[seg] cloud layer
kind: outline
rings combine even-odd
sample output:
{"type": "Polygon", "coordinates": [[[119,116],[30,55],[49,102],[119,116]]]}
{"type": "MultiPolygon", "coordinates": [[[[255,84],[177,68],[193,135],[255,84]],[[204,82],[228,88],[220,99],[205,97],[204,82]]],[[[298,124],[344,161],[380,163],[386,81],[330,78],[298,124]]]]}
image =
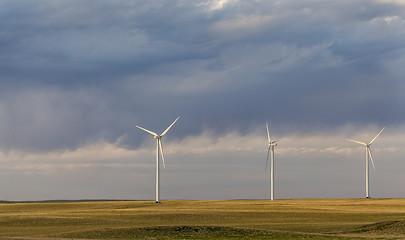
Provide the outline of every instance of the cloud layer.
{"type": "MultiPolygon", "coordinates": [[[[2,194],[13,200],[100,198],[109,199],[153,199],[154,190],[155,144],[152,138],[136,150],[120,147],[119,141],[114,143],[101,142],[89,144],[74,150],[43,152],[39,153],[15,151],[0,155],[1,168],[0,173],[2,194]]],[[[165,150],[166,167],[161,174],[163,199],[234,199],[269,198],[269,170],[265,170],[267,149],[265,132],[258,129],[250,134],[242,136],[234,131],[219,138],[209,131],[197,136],[190,136],[178,141],[168,138],[165,142],[165,150]]],[[[296,133],[279,138],[279,145],[276,149],[276,198],[350,197],[364,197],[364,148],[344,140],[351,135],[345,133],[353,128],[347,127],[329,135],[296,133]]],[[[403,197],[405,193],[402,189],[404,163],[401,158],[405,153],[401,145],[405,134],[386,130],[372,146],[376,170],[370,172],[371,197],[403,197]]],[[[370,141],[374,136],[363,129],[356,138],[361,141],[370,141]]]]}
{"type": "MultiPolygon", "coordinates": [[[[95,175],[113,165],[127,173],[128,183],[134,175],[121,165],[132,164],[134,173],[140,161],[146,164],[149,154],[136,157],[139,151],[145,151],[152,143],[148,135],[138,130],[136,124],[157,132],[162,131],[177,117],[182,117],[171,131],[167,149],[184,161],[193,163],[183,171],[194,172],[199,162],[216,160],[215,164],[228,165],[228,159],[238,153],[247,158],[260,158],[263,144],[257,139],[265,122],[269,121],[275,134],[288,143],[278,150],[281,157],[300,159],[302,152],[315,154],[313,162],[338,153],[344,161],[353,158],[355,146],[342,147],[338,144],[323,145],[332,136],[338,135],[343,138],[351,133],[355,137],[387,127],[387,134],[402,131],[405,124],[404,98],[405,32],[405,6],[402,1],[311,1],[244,1],[232,0],[166,1],[80,1],[19,0],[0,2],[0,148],[5,166],[1,166],[3,180],[11,178],[6,169],[13,168],[14,177],[29,180],[23,177],[28,166],[57,172],[72,166],[73,176],[92,166],[98,166],[105,169],[93,170],[95,175]],[[310,145],[297,145],[288,137],[301,135],[306,137],[317,136],[310,145]],[[200,140],[198,146],[189,146],[191,139],[200,140]],[[242,143],[229,149],[229,141],[242,143]],[[187,146],[187,152],[179,146],[187,146]],[[63,158],[67,164],[60,164],[63,158]]],[[[149,194],[129,195],[130,185],[122,184],[124,190],[111,191],[117,195],[106,194],[102,191],[87,195],[82,190],[72,194],[72,198],[85,197],[119,196],[125,198],[149,198],[149,194]]],[[[201,180],[200,187],[206,190],[182,195],[186,198],[214,198],[218,191],[210,187],[215,184],[201,180]]],[[[203,175],[212,174],[210,180],[220,182],[233,177],[220,176],[212,166],[201,169],[203,175]]],[[[67,198],[55,188],[33,198],[67,198]]],[[[330,166],[326,165],[308,180],[309,186],[329,170],[330,166]]],[[[246,174],[237,185],[229,181],[227,187],[236,189],[244,182],[255,184],[246,174]]],[[[231,173],[238,177],[248,165],[242,161],[231,173]]],[[[384,147],[393,159],[399,158],[395,145],[384,147]]],[[[237,189],[229,192],[218,198],[238,198],[237,189]]],[[[326,196],[336,196],[324,185],[319,187],[326,196]]],[[[120,176],[118,169],[116,174],[106,175],[105,183],[120,176]]],[[[38,174],[37,182],[48,182],[50,177],[38,174]]],[[[30,199],[29,194],[19,197],[10,193],[10,198],[30,199]]],[[[295,197],[291,192],[284,192],[284,197],[295,197]]],[[[255,193],[243,191],[241,198],[255,193]]],[[[67,177],[64,184],[68,185],[71,178],[67,177]]],[[[180,192],[179,188],[171,187],[174,192],[180,192]]]]}

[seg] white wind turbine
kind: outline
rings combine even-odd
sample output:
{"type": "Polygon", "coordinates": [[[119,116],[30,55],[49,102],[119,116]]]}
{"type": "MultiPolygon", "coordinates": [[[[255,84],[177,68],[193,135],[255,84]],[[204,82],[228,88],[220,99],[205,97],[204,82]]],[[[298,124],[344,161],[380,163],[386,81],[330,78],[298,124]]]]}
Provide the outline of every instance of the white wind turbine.
{"type": "Polygon", "coordinates": [[[270,153],[270,149],[271,151],[271,160],[270,173],[271,197],[272,202],[274,199],[274,147],[278,145],[277,144],[278,140],[274,141],[271,141],[270,132],[269,133],[268,123],[266,123],[267,132],[268,138],[268,150],[265,169],[267,170],[268,161],[270,153]]]}
{"type": "Polygon", "coordinates": [[[180,117],[178,117],[163,133],[159,135],[154,132],[151,131],[143,128],[139,126],[135,126],[138,128],[153,135],[156,140],[157,140],[156,155],[156,193],[155,197],[156,199],[156,203],[160,203],[160,177],[159,179],[160,174],[159,170],[160,166],[159,161],[159,150],[160,150],[162,158],[164,168],[165,168],[165,164],[163,151],[162,138],[176,122],[180,117]]]}
{"type": "Polygon", "coordinates": [[[346,139],[346,140],[360,144],[364,146],[365,146],[366,160],[365,165],[366,163],[366,198],[370,198],[369,193],[369,158],[371,158],[372,165],[375,172],[375,166],[373,160],[371,149],[370,147],[371,145],[382,132],[385,128],[385,126],[371,141],[367,144],[363,142],[358,141],[349,139],[346,139]]]}

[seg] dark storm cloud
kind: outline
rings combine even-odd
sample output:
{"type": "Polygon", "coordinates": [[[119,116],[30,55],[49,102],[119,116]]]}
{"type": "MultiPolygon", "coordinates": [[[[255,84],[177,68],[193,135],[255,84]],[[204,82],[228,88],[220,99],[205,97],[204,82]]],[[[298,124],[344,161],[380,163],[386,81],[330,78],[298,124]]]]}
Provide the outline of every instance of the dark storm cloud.
{"type": "Polygon", "coordinates": [[[10,75],[39,82],[51,83],[59,85],[80,83],[97,84],[103,81],[111,81],[112,77],[116,81],[121,81],[129,76],[141,74],[153,74],[160,65],[197,58],[205,58],[204,53],[199,53],[200,49],[193,47],[194,42],[198,41],[199,33],[195,30],[198,26],[191,26],[187,18],[183,22],[181,12],[188,9],[177,8],[170,3],[155,4],[141,1],[114,3],[110,1],[17,1],[5,4],[4,9],[9,13],[2,16],[4,38],[2,40],[3,58],[2,65],[10,75]],[[188,35],[197,40],[187,39],[186,31],[196,31],[188,35]]]}
{"type": "Polygon", "coordinates": [[[268,120],[284,129],[304,130],[336,128],[352,123],[401,125],[405,116],[402,79],[404,58],[405,35],[404,6],[368,1],[230,1],[215,5],[216,1],[3,1],[0,5],[0,93],[1,112],[0,125],[2,148],[52,149],[77,147],[85,143],[102,139],[112,142],[124,135],[123,144],[128,146],[139,145],[144,136],[135,129],[136,124],[162,132],[178,115],[182,116],[181,124],[173,138],[201,133],[205,129],[212,129],[221,133],[236,130],[243,133],[268,120]]]}

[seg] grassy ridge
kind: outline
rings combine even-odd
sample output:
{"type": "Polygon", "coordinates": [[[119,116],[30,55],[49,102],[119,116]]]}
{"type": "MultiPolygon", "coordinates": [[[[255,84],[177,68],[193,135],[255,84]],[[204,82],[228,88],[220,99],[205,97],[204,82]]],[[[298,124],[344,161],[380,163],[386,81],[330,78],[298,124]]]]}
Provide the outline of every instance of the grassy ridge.
{"type": "Polygon", "coordinates": [[[405,199],[298,199],[294,200],[278,200],[273,202],[266,200],[197,201],[164,201],[160,204],[147,201],[63,202],[33,203],[6,203],[0,204],[0,239],[6,239],[18,237],[22,239],[30,239],[34,238],[47,239],[59,238],[116,239],[150,238],[155,239],[218,239],[230,236],[234,239],[246,239],[250,238],[265,239],[346,239],[369,237],[390,239],[405,238],[405,199]]]}

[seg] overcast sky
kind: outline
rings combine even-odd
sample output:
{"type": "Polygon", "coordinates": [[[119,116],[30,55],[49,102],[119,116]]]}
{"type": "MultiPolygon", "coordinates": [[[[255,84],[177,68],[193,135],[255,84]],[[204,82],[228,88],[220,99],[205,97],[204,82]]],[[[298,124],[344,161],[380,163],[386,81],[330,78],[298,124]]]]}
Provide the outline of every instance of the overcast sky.
{"type": "Polygon", "coordinates": [[[348,138],[369,142],[382,128],[387,127],[372,146],[377,171],[370,171],[370,196],[375,197],[405,197],[404,151],[405,136],[405,0],[346,0],[332,1],[318,0],[274,1],[208,0],[111,1],[97,0],[0,0],[0,200],[85,199],[154,199],[155,163],[155,141],[152,136],[136,128],[136,124],[159,133],[179,116],[179,120],[164,138],[166,167],[161,174],[162,199],[216,199],[269,198],[269,170],[265,171],[267,148],[265,123],[268,122],[274,139],[280,140],[276,150],[276,198],[365,197],[365,155],[362,146],[344,140],[348,138]]]}

